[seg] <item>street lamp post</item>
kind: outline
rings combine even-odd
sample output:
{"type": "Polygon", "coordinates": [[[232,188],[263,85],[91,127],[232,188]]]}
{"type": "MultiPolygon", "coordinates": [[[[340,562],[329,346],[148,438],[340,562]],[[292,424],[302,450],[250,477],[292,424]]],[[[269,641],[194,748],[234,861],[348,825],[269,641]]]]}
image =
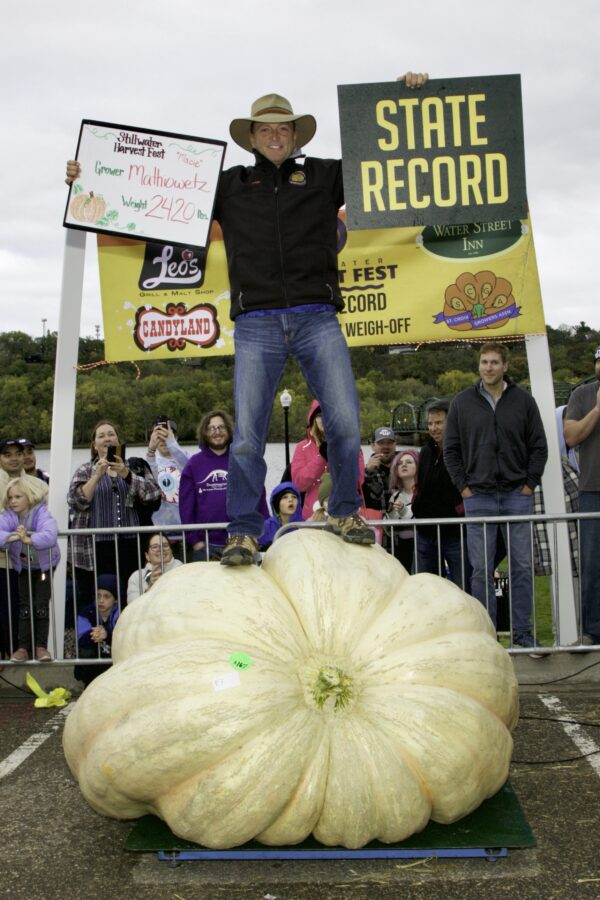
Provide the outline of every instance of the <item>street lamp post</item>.
{"type": "Polygon", "coordinates": [[[289,409],[292,403],[292,397],[287,388],[280,394],[279,400],[283,410],[284,416],[285,455],[286,470],[290,465],[289,433],[289,409]]]}

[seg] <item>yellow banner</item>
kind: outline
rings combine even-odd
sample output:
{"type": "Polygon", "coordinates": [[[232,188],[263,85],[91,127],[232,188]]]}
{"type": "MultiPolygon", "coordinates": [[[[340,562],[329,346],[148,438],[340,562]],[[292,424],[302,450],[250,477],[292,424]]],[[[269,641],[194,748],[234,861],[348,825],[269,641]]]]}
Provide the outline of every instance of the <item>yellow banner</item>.
{"type": "MultiPolygon", "coordinates": [[[[359,346],[504,338],[546,332],[530,220],[522,220],[346,232],[344,212],[339,213],[339,262],[340,282],[346,305],[339,318],[349,346],[359,346]]],[[[175,259],[173,247],[156,245],[154,255],[148,254],[146,243],[98,235],[99,263],[107,360],[161,359],[233,354],[233,324],[229,317],[229,290],[225,253],[220,228],[213,224],[203,283],[199,284],[204,261],[196,259],[193,250],[182,250],[175,259]]]]}

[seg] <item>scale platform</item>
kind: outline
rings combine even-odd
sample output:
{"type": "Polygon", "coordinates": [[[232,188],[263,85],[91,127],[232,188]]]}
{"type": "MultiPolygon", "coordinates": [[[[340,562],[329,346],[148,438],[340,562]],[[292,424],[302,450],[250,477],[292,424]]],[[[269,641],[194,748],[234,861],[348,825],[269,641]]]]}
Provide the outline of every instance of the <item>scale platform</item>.
{"type": "Polygon", "coordinates": [[[268,860],[410,858],[484,858],[492,862],[508,855],[509,849],[535,847],[535,838],[511,785],[509,781],[496,795],[483,803],[476,811],[451,825],[443,825],[432,822],[421,832],[398,844],[387,844],[375,841],[360,849],[324,846],[311,837],[297,845],[273,847],[251,841],[241,846],[224,850],[209,849],[175,836],[166,823],[154,816],[148,815],[137,820],[125,842],[125,850],[143,852],[156,852],[159,860],[171,863],[186,860],[268,860]]]}

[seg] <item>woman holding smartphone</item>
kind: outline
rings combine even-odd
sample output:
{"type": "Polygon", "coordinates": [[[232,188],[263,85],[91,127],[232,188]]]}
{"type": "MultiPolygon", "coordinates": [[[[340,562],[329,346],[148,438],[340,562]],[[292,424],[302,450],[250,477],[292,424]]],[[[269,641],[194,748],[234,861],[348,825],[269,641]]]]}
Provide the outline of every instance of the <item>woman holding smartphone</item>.
{"type": "Polygon", "coordinates": [[[125,602],[124,588],[130,575],[139,567],[137,535],[133,534],[119,535],[118,528],[140,526],[137,504],[155,501],[160,497],[160,489],[149,469],[144,475],[137,474],[128,465],[116,426],[111,422],[102,419],[92,430],[91,460],[78,468],[72,478],[68,494],[68,503],[71,514],[71,529],[96,528],[112,528],[113,534],[72,536],[69,558],[73,566],[74,594],[78,610],[94,595],[94,567],[98,574],[117,574],[121,587],[121,603],[125,602]]]}

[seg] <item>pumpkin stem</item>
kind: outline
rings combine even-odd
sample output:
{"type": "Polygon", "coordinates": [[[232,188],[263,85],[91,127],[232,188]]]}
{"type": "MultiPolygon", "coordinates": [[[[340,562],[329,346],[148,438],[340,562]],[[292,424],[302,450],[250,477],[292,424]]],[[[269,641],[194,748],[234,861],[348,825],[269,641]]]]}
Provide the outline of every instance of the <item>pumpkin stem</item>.
{"type": "Polygon", "coordinates": [[[312,688],[311,693],[317,706],[320,710],[330,698],[334,698],[334,710],[341,709],[347,706],[353,696],[352,679],[336,666],[323,666],[320,670],[312,688]]]}

